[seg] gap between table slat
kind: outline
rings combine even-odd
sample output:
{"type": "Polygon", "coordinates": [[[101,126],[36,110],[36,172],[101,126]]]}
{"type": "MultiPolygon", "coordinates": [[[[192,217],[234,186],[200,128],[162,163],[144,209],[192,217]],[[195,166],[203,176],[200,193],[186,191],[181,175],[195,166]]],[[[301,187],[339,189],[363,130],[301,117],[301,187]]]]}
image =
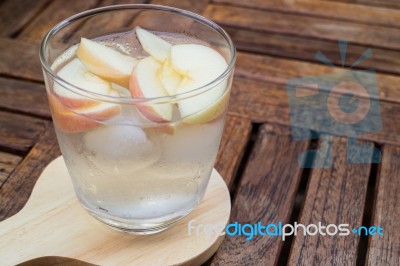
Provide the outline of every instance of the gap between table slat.
{"type": "MultiPolygon", "coordinates": [[[[298,222],[305,225],[314,224],[318,225],[320,221],[322,225],[335,224],[349,224],[349,230],[361,226],[367,187],[370,170],[370,164],[353,164],[347,163],[346,157],[347,151],[347,142],[345,138],[334,138],[332,145],[332,154],[333,164],[331,168],[323,169],[313,169],[309,182],[304,205],[299,218],[298,222]]],[[[301,233],[297,234],[294,238],[289,259],[289,265],[311,265],[315,264],[322,265],[354,265],[357,258],[357,249],[359,238],[351,232],[349,236],[341,236],[337,235],[333,236],[309,235],[305,236],[301,233]]],[[[328,158],[325,152],[323,157],[328,158]]]]}
{"type": "Polygon", "coordinates": [[[376,192],[376,196],[373,217],[371,225],[383,227],[383,236],[370,236],[369,241],[367,257],[367,265],[400,265],[400,226],[399,222],[400,218],[400,193],[400,177],[399,173],[400,165],[400,148],[387,145],[383,147],[383,157],[378,174],[376,192]]]}
{"type": "MultiPolygon", "coordinates": [[[[264,224],[281,222],[288,222],[290,217],[294,202],[302,171],[297,164],[298,162],[297,157],[300,152],[305,150],[308,145],[308,141],[296,142],[286,135],[278,135],[271,132],[271,126],[273,131],[274,125],[263,125],[250,156],[246,169],[237,189],[232,208],[232,212],[230,222],[249,223],[253,224],[260,221],[264,224]]],[[[212,260],[210,265],[238,265],[249,264],[266,265],[273,264],[277,259],[283,243],[278,237],[258,236],[247,242],[244,236],[226,236],[222,245],[212,260]]]]}

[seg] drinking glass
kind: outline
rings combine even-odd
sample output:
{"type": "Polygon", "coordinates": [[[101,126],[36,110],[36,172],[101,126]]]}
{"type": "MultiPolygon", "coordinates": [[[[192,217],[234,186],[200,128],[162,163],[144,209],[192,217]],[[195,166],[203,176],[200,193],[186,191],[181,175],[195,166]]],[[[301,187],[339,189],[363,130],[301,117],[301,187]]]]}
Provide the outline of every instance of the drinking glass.
{"type": "MultiPolygon", "coordinates": [[[[198,205],[205,193],[215,161],[222,134],[229,98],[236,54],[235,48],[230,38],[224,30],[213,22],[197,14],[176,8],[154,5],[119,5],[94,9],[80,13],[62,21],[49,31],[41,44],[40,53],[48,97],[58,141],[77,196],[81,204],[93,217],[115,229],[134,234],[149,234],[163,231],[188,214],[198,205]],[[120,96],[100,94],[80,87],[60,77],[57,71],[57,64],[73,54],[82,37],[95,40],[106,36],[109,42],[113,42],[113,35],[119,40],[118,47],[135,56],[145,56],[133,31],[136,26],[177,39],[182,43],[195,41],[212,47],[226,59],[227,67],[219,76],[207,84],[190,91],[169,96],[150,98],[133,98],[115,84],[115,90],[121,89],[120,96]],[[216,94],[221,95],[197,113],[186,116],[180,114],[178,106],[197,106],[202,101],[215,98],[216,94]],[[173,118],[169,121],[161,121],[145,113],[166,106],[173,109],[173,118]],[[64,101],[58,101],[56,90],[66,90],[71,98],[75,96],[81,100],[79,108],[64,101]]],[[[212,68],[212,62],[204,68],[212,68]]]]}

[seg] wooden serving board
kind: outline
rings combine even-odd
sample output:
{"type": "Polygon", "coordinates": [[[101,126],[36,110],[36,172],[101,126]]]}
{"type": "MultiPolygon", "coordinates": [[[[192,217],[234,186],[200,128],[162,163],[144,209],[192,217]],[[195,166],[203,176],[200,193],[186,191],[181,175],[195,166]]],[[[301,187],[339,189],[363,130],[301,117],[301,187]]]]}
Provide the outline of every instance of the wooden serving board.
{"type": "Polygon", "coordinates": [[[231,209],[229,192],[222,178],[214,168],[204,199],[199,206],[189,215],[167,230],[158,234],[145,236],[132,235],[115,231],[91,217],[80,205],[76,197],[62,157],[59,157],[49,164],[39,178],[27,203],[20,212],[0,223],[0,265],[15,265],[19,263],[34,264],[45,264],[63,261],[67,260],[69,265],[76,265],[79,261],[97,265],[172,265],[183,264],[198,265],[210,258],[215,252],[223,240],[223,236],[215,234],[207,235],[202,231],[197,236],[194,232],[188,235],[188,224],[190,220],[195,219],[194,224],[227,224],[231,209]]]}

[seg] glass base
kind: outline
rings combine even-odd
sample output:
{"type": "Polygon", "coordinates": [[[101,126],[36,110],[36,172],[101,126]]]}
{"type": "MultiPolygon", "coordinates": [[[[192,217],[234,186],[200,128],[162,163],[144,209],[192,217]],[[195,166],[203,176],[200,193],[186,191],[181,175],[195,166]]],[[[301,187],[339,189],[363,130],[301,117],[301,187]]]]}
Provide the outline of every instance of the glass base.
{"type": "Polygon", "coordinates": [[[186,212],[186,213],[165,221],[157,223],[140,223],[135,222],[135,223],[127,221],[121,221],[116,219],[103,217],[98,214],[93,212],[84,206],[88,213],[92,216],[97,220],[105,224],[114,230],[130,234],[139,235],[149,235],[159,233],[169,228],[181,219],[183,218],[193,211],[194,207],[186,212]]]}

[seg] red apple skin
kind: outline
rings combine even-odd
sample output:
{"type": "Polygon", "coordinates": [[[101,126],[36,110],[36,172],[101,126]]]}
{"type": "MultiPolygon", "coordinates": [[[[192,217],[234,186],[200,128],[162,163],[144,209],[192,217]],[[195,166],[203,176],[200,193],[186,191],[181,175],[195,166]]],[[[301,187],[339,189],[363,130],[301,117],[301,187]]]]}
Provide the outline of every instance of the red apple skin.
{"type": "Polygon", "coordinates": [[[67,108],[57,97],[51,93],[49,93],[49,103],[53,116],[53,120],[57,127],[61,130],[67,133],[77,133],[87,131],[103,125],[96,120],[102,121],[106,120],[116,115],[120,112],[120,107],[117,105],[114,107],[99,111],[92,111],[94,112],[87,111],[85,114],[85,109],[76,109],[76,113],[67,108]]]}
{"type": "MultiPolygon", "coordinates": [[[[157,113],[152,106],[147,106],[139,104],[138,103],[137,107],[144,116],[150,120],[159,123],[168,122],[170,121],[166,120],[159,115],[157,113]]],[[[129,84],[129,89],[133,98],[145,98],[139,86],[136,76],[135,71],[134,71],[130,79],[129,84]]]]}
{"type": "Polygon", "coordinates": [[[84,98],[80,99],[76,98],[71,98],[60,95],[57,94],[57,97],[62,103],[64,105],[68,108],[72,109],[76,109],[93,107],[100,104],[100,103],[94,100],[84,98]]]}
{"type": "Polygon", "coordinates": [[[53,116],[53,121],[58,128],[63,131],[67,133],[74,133],[83,132],[94,128],[100,125],[98,122],[91,119],[74,113],[67,108],[58,98],[58,97],[50,93],[49,92],[48,96],[50,108],[52,112],[53,116]]]}

